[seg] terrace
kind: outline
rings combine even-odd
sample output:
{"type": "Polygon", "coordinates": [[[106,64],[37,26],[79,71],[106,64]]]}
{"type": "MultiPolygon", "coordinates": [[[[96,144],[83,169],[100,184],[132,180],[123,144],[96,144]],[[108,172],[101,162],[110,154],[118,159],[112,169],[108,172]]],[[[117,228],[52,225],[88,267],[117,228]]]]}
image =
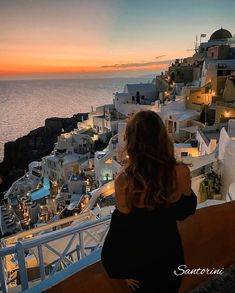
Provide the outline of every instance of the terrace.
{"type": "MultiPolygon", "coordinates": [[[[5,249],[0,249],[0,279],[2,288],[2,292],[12,292],[7,286],[3,263],[3,259],[8,255],[15,254],[19,264],[18,287],[14,288],[14,292],[60,292],[110,292],[130,292],[123,281],[109,279],[100,262],[100,253],[103,241],[108,230],[110,221],[110,215],[109,217],[86,224],[78,226],[74,226],[41,237],[36,239],[19,241],[16,246],[9,247],[5,249]],[[36,280],[32,283],[32,272],[27,268],[26,263],[25,251],[33,249],[37,256],[38,267],[36,280]],[[45,254],[46,248],[56,255],[53,265],[50,269],[47,265],[48,259],[45,254]],[[56,240],[63,244],[58,251],[54,244],[56,240]]],[[[177,223],[181,236],[185,253],[185,262],[188,268],[223,268],[226,270],[230,265],[235,264],[235,234],[233,233],[235,225],[235,219],[234,215],[235,205],[235,201],[231,201],[223,204],[198,209],[195,214],[185,220],[177,223]]],[[[185,275],[180,289],[180,293],[188,292],[203,283],[204,288],[206,286],[203,282],[208,280],[212,276],[205,274],[200,274],[196,275],[185,275]]],[[[221,280],[224,289],[230,283],[235,281],[227,281],[225,277],[221,280]]],[[[229,293],[234,291],[225,291],[229,293]]]]}

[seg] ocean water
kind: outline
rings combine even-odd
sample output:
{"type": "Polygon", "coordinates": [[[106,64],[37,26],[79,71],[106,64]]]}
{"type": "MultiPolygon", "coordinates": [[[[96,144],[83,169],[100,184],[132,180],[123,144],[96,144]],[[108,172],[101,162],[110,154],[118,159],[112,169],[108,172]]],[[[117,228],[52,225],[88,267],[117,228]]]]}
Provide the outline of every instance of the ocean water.
{"type": "Polygon", "coordinates": [[[112,78],[110,79],[69,79],[63,80],[59,79],[55,80],[20,80],[0,81],[0,161],[3,161],[4,145],[6,142],[14,140],[26,134],[31,130],[44,125],[45,119],[51,117],[70,117],[74,114],[80,112],[91,112],[91,106],[95,107],[107,103],[112,103],[113,99],[113,93],[123,90],[125,84],[129,83],[148,82],[152,80],[148,78],[112,78]]]}

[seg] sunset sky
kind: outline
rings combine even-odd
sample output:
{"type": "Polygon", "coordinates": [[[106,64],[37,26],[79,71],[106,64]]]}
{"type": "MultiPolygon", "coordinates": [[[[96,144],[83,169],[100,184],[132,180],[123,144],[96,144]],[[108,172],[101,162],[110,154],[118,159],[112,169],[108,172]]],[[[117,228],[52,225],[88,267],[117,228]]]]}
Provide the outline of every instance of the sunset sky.
{"type": "Polygon", "coordinates": [[[202,40],[207,40],[214,31],[222,27],[235,34],[235,21],[234,17],[235,5],[235,0],[180,0],[176,1],[170,0],[70,0],[0,0],[0,78],[47,76],[111,77],[122,76],[140,76],[154,73],[166,69],[171,60],[192,55],[193,51],[186,51],[194,47],[195,36],[204,33],[208,36],[202,40]]]}

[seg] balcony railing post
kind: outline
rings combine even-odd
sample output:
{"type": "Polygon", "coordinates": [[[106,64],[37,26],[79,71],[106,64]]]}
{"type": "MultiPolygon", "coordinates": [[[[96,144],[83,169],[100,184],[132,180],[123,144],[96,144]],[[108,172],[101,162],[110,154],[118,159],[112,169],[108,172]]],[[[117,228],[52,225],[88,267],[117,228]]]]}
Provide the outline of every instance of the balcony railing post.
{"type": "Polygon", "coordinates": [[[85,257],[86,256],[85,251],[84,244],[83,233],[82,230],[79,234],[79,239],[80,247],[80,251],[81,259],[85,257]]]}
{"type": "Polygon", "coordinates": [[[40,243],[38,246],[38,250],[39,266],[41,280],[44,280],[45,278],[45,273],[44,262],[43,255],[42,246],[40,243]]]}
{"type": "Polygon", "coordinates": [[[78,245],[80,244],[76,245],[76,249],[77,261],[79,261],[81,257],[80,254],[80,245],[78,245]]]}
{"type": "Polygon", "coordinates": [[[3,261],[1,255],[0,258],[0,279],[1,289],[2,293],[7,293],[8,291],[8,289],[7,284],[5,271],[3,261]]]}
{"type": "Polygon", "coordinates": [[[23,244],[20,242],[19,241],[16,245],[16,254],[17,254],[19,270],[20,274],[20,278],[22,291],[28,289],[28,279],[26,267],[25,260],[25,254],[23,244]]]}

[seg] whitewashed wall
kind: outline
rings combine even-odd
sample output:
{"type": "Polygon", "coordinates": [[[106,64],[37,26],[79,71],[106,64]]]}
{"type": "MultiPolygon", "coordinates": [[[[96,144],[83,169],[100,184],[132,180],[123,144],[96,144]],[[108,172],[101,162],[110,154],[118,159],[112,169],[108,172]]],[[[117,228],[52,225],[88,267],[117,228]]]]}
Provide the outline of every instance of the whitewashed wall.
{"type": "Polygon", "coordinates": [[[204,140],[204,138],[202,137],[200,132],[198,131],[197,130],[196,137],[196,138],[198,142],[199,149],[199,153],[202,157],[202,155],[211,154],[215,149],[217,145],[217,140],[215,139],[211,139],[208,145],[206,143],[204,140]]]}
{"type": "Polygon", "coordinates": [[[230,138],[225,128],[223,127],[220,132],[219,145],[219,157],[217,157],[221,160],[225,159],[224,158],[225,153],[227,144],[229,143],[231,139],[230,138]]]}
{"type": "Polygon", "coordinates": [[[222,192],[223,196],[225,196],[231,183],[235,182],[235,167],[234,169],[235,163],[235,141],[231,140],[227,144],[225,148],[223,165],[222,180],[222,185],[223,187],[222,192]]]}
{"type": "Polygon", "coordinates": [[[126,103],[122,103],[118,101],[118,102],[115,103],[116,110],[126,116],[127,116],[130,114],[138,112],[142,110],[151,110],[155,112],[159,112],[160,110],[160,106],[159,101],[156,101],[154,105],[145,105],[126,103]]]}

